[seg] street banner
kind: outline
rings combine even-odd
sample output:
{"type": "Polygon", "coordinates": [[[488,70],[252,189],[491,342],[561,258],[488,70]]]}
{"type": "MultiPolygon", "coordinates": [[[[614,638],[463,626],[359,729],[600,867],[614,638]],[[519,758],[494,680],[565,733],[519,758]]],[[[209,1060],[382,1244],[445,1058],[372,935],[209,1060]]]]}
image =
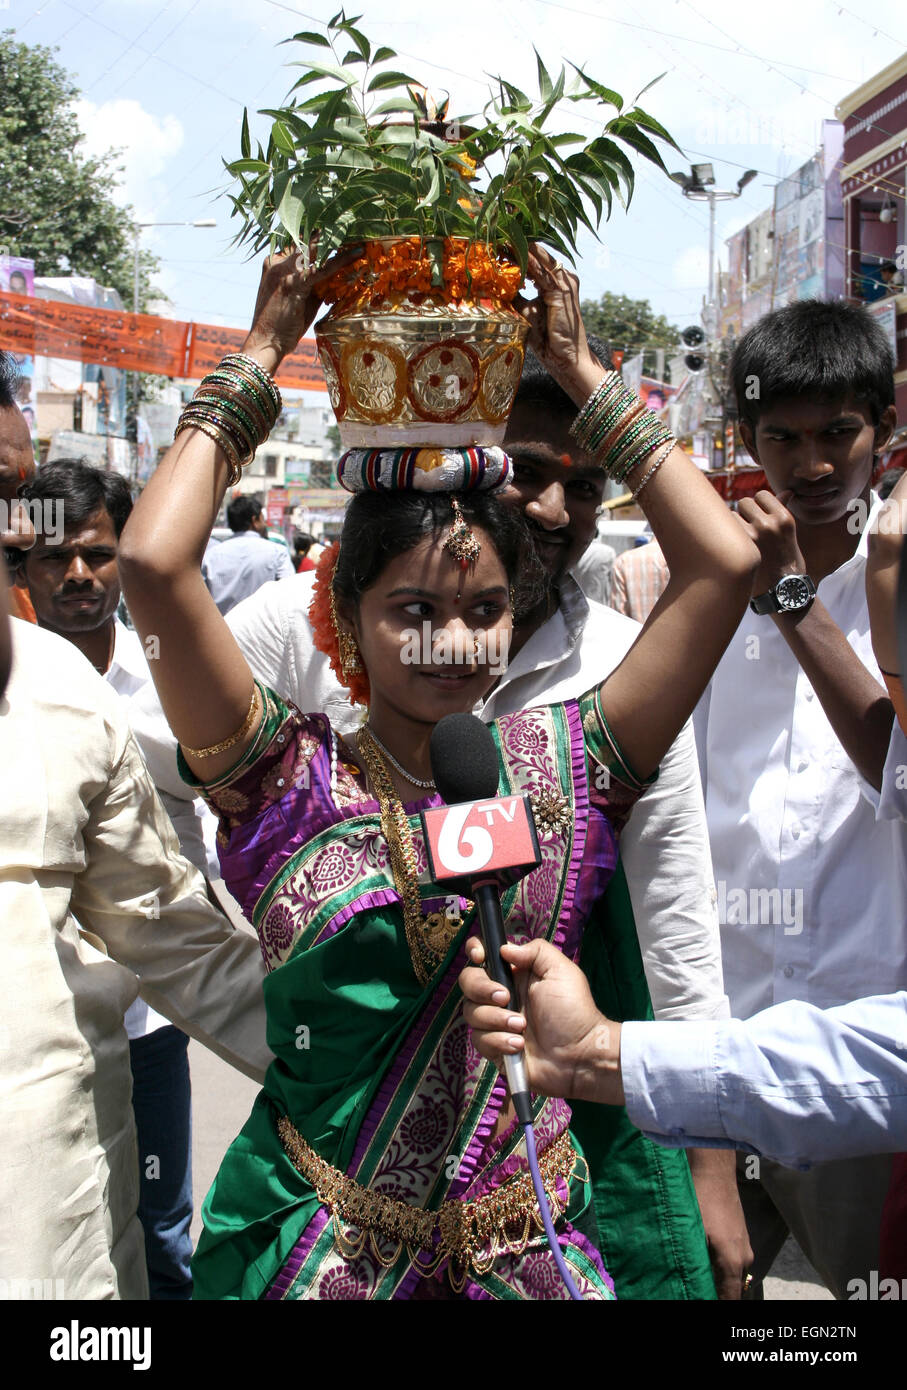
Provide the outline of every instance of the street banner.
{"type": "Polygon", "coordinates": [[[11,351],[65,358],[170,376],[184,376],[188,324],[151,315],[136,314],[5,293],[0,295],[0,346],[11,351]]]}
{"type": "MultiPolygon", "coordinates": [[[[247,331],[173,320],[154,316],[34,298],[0,289],[0,348],[19,354],[57,357],[179,378],[199,379],[213,369],[227,352],[240,350],[247,331]]],[[[306,339],[284,362],[276,377],[281,387],[327,392],[314,339],[306,339]]]]}
{"type": "MultiPolygon", "coordinates": [[[[215,368],[226,353],[240,352],[248,330],[193,323],[187,326],[191,328],[187,369],[183,375],[192,379],[200,379],[215,368]]],[[[327,389],[314,340],[303,340],[294,353],[285,359],[276,375],[277,382],[282,387],[320,391],[327,389]]]]}

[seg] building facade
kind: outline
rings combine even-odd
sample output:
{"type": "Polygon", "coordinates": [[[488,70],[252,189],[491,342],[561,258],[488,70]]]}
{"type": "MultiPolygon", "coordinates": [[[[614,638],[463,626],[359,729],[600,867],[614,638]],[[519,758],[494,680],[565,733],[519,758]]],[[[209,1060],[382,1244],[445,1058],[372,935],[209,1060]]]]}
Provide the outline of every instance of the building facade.
{"type": "Polygon", "coordinates": [[[887,332],[896,360],[896,402],[900,422],[907,421],[907,245],[907,53],[844,98],[835,109],[844,129],[844,159],[841,177],[844,211],[845,267],[845,293],[848,298],[865,303],[887,332]]]}

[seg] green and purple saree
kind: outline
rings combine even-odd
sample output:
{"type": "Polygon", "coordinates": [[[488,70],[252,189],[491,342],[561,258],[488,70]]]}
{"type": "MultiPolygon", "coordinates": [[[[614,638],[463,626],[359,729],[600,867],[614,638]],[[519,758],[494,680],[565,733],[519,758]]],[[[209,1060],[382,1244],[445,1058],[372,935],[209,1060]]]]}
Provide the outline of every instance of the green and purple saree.
{"type": "MultiPolygon", "coordinates": [[[[419,861],[423,912],[449,925],[426,935],[414,962],[378,813],[323,715],[304,716],[264,690],[266,715],[242,763],[203,790],[221,821],[221,858],[225,882],[255,926],[269,973],[264,986],[273,1063],[247,1123],[228,1151],[204,1206],[204,1230],[193,1265],[196,1297],[219,1299],[559,1299],[567,1296],[534,1215],[521,1130],[498,1124],[508,1093],[495,1068],[476,1054],[463,1018],[458,979],[473,915],[425,879],[425,854],[417,810],[439,803],[437,795],[407,807],[419,861]]],[[[515,942],[543,935],[576,960],[591,922],[588,969],[613,1017],[645,1016],[648,1001],[628,903],[609,915],[600,905],[609,883],[626,898],[618,868],[617,834],[642,787],[620,757],[596,697],[519,712],[492,725],[499,752],[501,788],[532,795],[543,862],[502,897],[506,930],[515,942]]],[[[624,1115],[583,1114],[581,1138],[565,1101],[539,1099],[535,1103],[537,1144],[562,1248],[584,1298],[603,1299],[630,1297],[715,1297],[685,1156],[650,1145],[624,1115]]]]}

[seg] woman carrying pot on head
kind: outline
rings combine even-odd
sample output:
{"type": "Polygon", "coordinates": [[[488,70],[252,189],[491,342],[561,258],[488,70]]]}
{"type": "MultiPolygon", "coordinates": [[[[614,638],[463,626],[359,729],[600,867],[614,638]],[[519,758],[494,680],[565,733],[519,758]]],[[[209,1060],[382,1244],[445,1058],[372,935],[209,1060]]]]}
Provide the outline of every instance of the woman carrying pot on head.
{"type": "MultiPolygon", "coordinates": [[[[200,560],[225,489],[242,462],[230,421],[237,404],[263,437],[280,408],[270,376],[312,322],[332,266],[307,274],[290,257],[275,257],[265,264],[253,325],[241,356],[228,357],[187,409],[173,446],[144,490],[121,540],[120,562],[130,610],[140,635],[162,634],[154,680],[190,777],[219,816],[223,878],[256,926],[267,965],[268,1041],[276,1056],[249,1120],[227,1153],[204,1208],[205,1228],[194,1265],[197,1296],[211,1298],[557,1298],[567,1296],[536,1222],[524,1148],[503,1078],[470,1047],[457,983],[474,913],[427,878],[418,811],[439,803],[428,758],[431,732],[443,715],[470,711],[496,680],[491,661],[521,611],[536,602],[533,558],[522,520],[487,491],[360,493],[349,504],[339,550],[322,560],[313,615],[318,641],[368,708],[367,722],[349,742],[336,737],[324,716],[290,708],[254,678],[200,577],[200,560]],[[442,666],[410,639],[428,621],[433,641],[455,655],[442,666]]],[[[582,699],[508,715],[493,724],[503,791],[530,792],[536,807],[542,863],[504,896],[505,928],[515,941],[543,936],[576,960],[585,921],[616,869],[620,827],[700,696],[745,607],[758,554],[742,528],[659,422],[591,355],[578,314],[578,282],[540,249],[528,264],[539,298],[523,307],[535,352],[578,406],[577,441],[635,491],[671,566],[669,588],[620,667],[582,699]]],[[[599,1251],[589,1175],[563,1100],[534,1103],[540,1166],[570,1270],[584,1298],[614,1296],[599,1251]]]]}

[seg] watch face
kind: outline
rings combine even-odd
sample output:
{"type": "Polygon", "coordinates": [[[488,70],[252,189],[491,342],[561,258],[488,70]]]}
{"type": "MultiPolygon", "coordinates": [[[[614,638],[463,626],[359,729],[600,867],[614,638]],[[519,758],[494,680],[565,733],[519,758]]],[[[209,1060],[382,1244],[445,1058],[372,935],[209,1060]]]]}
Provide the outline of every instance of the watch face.
{"type": "Polygon", "coordinates": [[[792,611],[801,609],[809,605],[813,597],[813,589],[806,579],[800,576],[786,576],[775,586],[775,591],[780,608],[784,611],[792,611]]]}

